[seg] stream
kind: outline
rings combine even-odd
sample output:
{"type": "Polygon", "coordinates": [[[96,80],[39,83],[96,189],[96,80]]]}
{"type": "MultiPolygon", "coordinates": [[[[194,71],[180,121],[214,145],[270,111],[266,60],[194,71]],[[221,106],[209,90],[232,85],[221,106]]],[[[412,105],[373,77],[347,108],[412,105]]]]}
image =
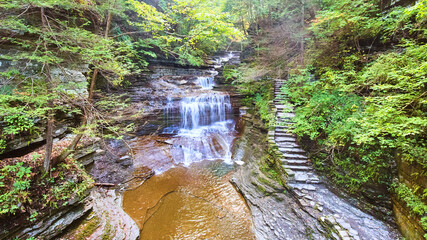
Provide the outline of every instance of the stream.
{"type": "Polygon", "coordinates": [[[234,140],[238,133],[235,129],[236,122],[238,117],[238,110],[234,108],[228,93],[216,89],[214,78],[218,73],[215,69],[219,68],[221,64],[233,58],[233,53],[224,56],[215,58],[213,62],[213,67],[197,72],[197,76],[187,75],[184,81],[181,76],[173,76],[173,71],[159,76],[160,81],[165,82],[168,89],[165,98],[163,110],[162,128],[157,135],[143,135],[138,137],[130,142],[133,152],[134,166],[141,171],[154,171],[155,175],[142,184],[124,193],[123,208],[136,222],[140,229],[140,239],[255,239],[250,211],[243,198],[229,181],[234,170],[234,165],[231,155],[231,148],[234,140]],[[181,84],[180,87],[170,86],[171,82],[181,84]]]}

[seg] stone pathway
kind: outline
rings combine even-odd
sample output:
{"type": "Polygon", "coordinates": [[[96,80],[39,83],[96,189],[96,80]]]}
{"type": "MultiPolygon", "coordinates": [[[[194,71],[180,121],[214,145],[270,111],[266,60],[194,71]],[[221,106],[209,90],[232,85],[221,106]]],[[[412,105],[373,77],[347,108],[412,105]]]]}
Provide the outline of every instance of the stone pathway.
{"type": "Polygon", "coordinates": [[[372,216],[361,211],[333,193],[322,183],[322,179],[316,174],[312,165],[305,152],[297,142],[296,137],[290,131],[293,127],[295,114],[294,109],[287,101],[286,97],[280,90],[281,86],[285,83],[286,80],[276,79],[274,88],[275,100],[271,102],[272,108],[276,113],[278,123],[274,131],[269,131],[269,141],[275,143],[282,156],[282,165],[288,174],[288,185],[299,204],[304,210],[312,216],[318,219],[319,223],[330,232],[330,239],[367,239],[372,240],[399,239],[399,235],[397,231],[381,221],[376,219],[372,216]]]}

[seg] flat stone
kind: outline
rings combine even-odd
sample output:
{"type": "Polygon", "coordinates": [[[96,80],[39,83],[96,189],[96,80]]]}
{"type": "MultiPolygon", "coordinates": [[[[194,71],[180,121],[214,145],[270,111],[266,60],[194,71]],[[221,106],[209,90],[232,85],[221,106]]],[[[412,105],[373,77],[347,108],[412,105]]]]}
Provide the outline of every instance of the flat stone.
{"type": "Polygon", "coordinates": [[[346,220],[341,219],[337,219],[337,223],[343,227],[345,229],[352,229],[350,224],[345,221],[346,220]]]}
{"type": "Polygon", "coordinates": [[[317,188],[315,186],[307,184],[296,184],[290,183],[289,186],[292,186],[290,187],[302,190],[312,191],[316,191],[317,188]]]}
{"type": "Polygon", "coordinates": [[[294,175],[295,181],[300,182],[306,182],[308,178],[308,175],[304,172],[303,172],[297,171],[299,172],[295,172],[295,177],[294,175]]]}
{"type": "Polygon", "coordinates": [[[280,132],[280,131],[284,132],[288,132],[288,131],[293,129],[293,125],[292,127],[291,124],[286,124],[288,125],[277,125],[275,130],[280,132]]]}
{"type": "Polygon", "coordinates": [[[276,142],[294,142],[297,140],[293,137],[275,137],[276,142]]]}
{"type": "Polygon", "coordinates": [[[353,237],[358,236],[358,232],[355,230],[351,228],[349,229],[348,229],[351,236],[352,234],[353,237]]]}
{"type": "Polygon", "coordinates": [[[309,195],[305,195],[304,198],[308,199],[306,200],[311,200],[312,202],[313,198],[309,195]]]}
{"type": "Polygon", "coordinates": [[[306,196],[307,195],[297,190],[294,191],[294,192],[297,196],[298,198],[302,198],[306,196]]]}
{"type": "Polygon", "coordinates": [[[326,215],[326,220],[333,225],[336,225],[337,223],[335,217],[332,215],[328,215],[327,217],[326,215]]]}
{"type": "Polygon", "coordinates": [[[312,170],[312,168],[307,166],[291,165],[284,165],[282,166],[286,169],[290,169],[296,171],[294,170],[304,171],[308,171],[312,170]]]}
{"type": "Polygon", "coordinates": [[[339,234],[342,238],[349,237],[347,231],[339,231],[339,234]]]}
{"type": "Polygon", "coordinates": [[[295,174],[295,172],[290,169],[285,169],[285,170],[288,175],[288,176],[293,177],[295,174]]]}
{"type": "Polygon", "coordinates": [[[278,136],[290,137],[294,137],[295,136],[291,133],[277,132],[275,132],[275,136],[277,137],[278,136]]]}
{"type": "Polygon", "coordinates": [[[306,200],[305,202],[305,200],[301,198],[301,199],[298,200],[302,206],[307,207],[309,206],[309,202],[308,204],[306,200]]]}
{"type": "MultiPolygon", "coordinates": [[[[295,117],[295,113],[291,112],[284,112],[279,115],[285,116],[290,118],[294,118],[295,117]]],[[[276,105],[276,108],[279,109],[292,109],[292,107],[287,105],[276,105]]]]}
{"type": "Polygon", "coordinates": [[[284,153],[305,153],[305,151],[303,149],[294,147],[279,147],[279,150],[284,153]]]}
{"type": "Polygon", "coordinates": [[[309,178],[307,181],[307,183],[318,184],[322,182],[318,179],[313,178],[309,178]]]}
{"type": "Polygon", "coordinates": [[[276,142],[279,147],[292,148],[298,148],[300,147],[297,143],[293,142],[276,142]]]}
{"type": "Polygon", "coordinates": [[[287,165],[291,165],[308,166],[309,164],[309,162],[307,160],[295,159],[286,159],[286,158],[281,161],[287,165]]]}
{"type": "Polygon", "coordinates": [[[309,158],[304,155],[298,154],[291,154],[285,153],[287,154],[283,154],[284,157],[290,159],[302,159],[306,160],[309,158]]]}

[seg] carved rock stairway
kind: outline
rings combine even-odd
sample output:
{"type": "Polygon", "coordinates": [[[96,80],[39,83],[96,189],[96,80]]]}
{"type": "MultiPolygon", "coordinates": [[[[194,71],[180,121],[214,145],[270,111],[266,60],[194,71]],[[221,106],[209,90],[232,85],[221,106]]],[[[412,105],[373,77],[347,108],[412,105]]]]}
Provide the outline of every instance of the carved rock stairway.
{"type": "Polygon", "coordinates": [[[276,112],[277,124],[274,130],[269,131],[269,141],[277,146],[281,156],[282,165],[289,177],[288,184],[293,194],[303,209],[317,220],[327,231],[328,239],[346,240],[353,239],[398,239],[399,235],[395,229],[356,208],[334,194],[322,183],[322,179],[315,172],[311,162],[305,152],[297,142],[296,136],[291,133],[294,124],[293,119],[295,115],[294,109],[280,89],[286,80],[276,79],[274,88],[275,100],[270,103],[270,107],[276,112]]]}

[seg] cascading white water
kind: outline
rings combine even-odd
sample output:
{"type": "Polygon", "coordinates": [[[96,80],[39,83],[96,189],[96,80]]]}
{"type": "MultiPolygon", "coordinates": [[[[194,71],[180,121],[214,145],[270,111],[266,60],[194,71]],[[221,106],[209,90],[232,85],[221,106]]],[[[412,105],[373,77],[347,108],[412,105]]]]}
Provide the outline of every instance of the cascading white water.
{"type": "Polygon", "coordinates": [[[215,93],[207,93],[194,97],[187,97],[181,100],[181,105],[180,110],[182,122],[182,128],[187,129],[194,129],[200,126],[205,126],[220,121],[226,121],[226,114],[231,112],[231,105],[229,96],[221,94],[215,93]]]}
{"type": "MultiPolygon", "coordinates": [[[[234,131],[235,122],[232,116],[232,107],[229,95],[212,90],[215,84],[214,77],[218,72],[210,72],[210,76],[199,76],[195,83],[200,86],[202,90],[195,89],[191,94],[195,96],[180,98],[168,98],[165,107],[166,128],[164,129],[164,133],[172,133],[176,134],[172,139],[173,147],[171,151],[171,155],[176,163],[181,163],[187,166],[195,162],[199,162],[205,160],[215,160],[220,159],[228,164],[232,164],[231,155],[231,145],[234,138],[235,130],[234,131]]],[[[232,53],[227,56],[217,59],[219,63],[230,60],[232,53]]]]}
{"type": "Polygon", "coordinates": [[[212,89],[214,85],[214,77],[208,76],[210,77],[198,77],[198,82],[200,86],[204,89],[212,89]]]}
{"type": "Polygon", "coordinates": [[[180,107],[181,125],[174,143],[179,145],[180,151],[175,151],[179,153],[174,161],[180,162],[187,166],[194,162],[205,160],[211,160],[222,159],[227,163],[232,163],[231,158],[231,144],[234,138],[234,121],[230,118],[232,109],[229,96],[212,91],[193,97],[187,97],[182,99],[180,103],[180,107]]]}

